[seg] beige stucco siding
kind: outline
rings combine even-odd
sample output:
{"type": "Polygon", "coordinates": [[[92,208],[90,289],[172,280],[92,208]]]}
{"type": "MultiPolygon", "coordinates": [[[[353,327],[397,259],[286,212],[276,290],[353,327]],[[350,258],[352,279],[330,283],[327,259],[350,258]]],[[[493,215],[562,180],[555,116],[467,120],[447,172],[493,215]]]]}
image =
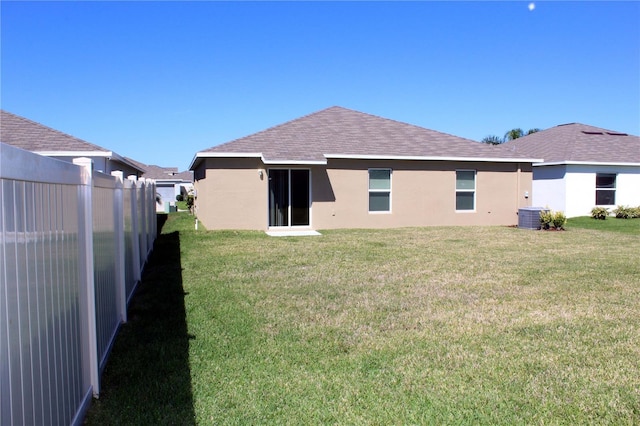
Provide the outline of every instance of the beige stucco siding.
{"type": "Polygon", "coordinates": [[[267,192],[267,177],[265,172],[261,178],[258,170],[266,170],[259,158],[238,159],[230,158],[212,158],[204,160],[194,174],[194,188],[196,192],[195,206],[198,218],[207,229],[250,229],[259,230],[266,229],[268,203],[267,192]]]}
{"type": "Polygon", "coordinates": [[[517,212],[519,207],[530,205],[530,197],[525,199],[525,191],[531,192],[531,168],[518,172],[518,163],[493,163],[398,161],[333,160],[329,162],[327,171],[336,203],[325,201],[313,201],[313,226],[318,229],[343,228],[376,228],[443,225],[517,225],[517,212]],[[368,213],[368,168],[388,168],[392,169],[391,213],[368,213]],[[456,170],[476,170],[476,209],[472,212],[455,212],[455,200],[456,170]]]}
{"type": "Polygon", "coordinates": [[[329,159],[327,166],[266,166],[258,159],[205,159],[195,174],[197,215],[207,229],[251,229],[264,230],[268,228],[268,188],[267,171],[271,168],[305,168],[311,170],[311,229],[356,228],[383,228],[443,225],[516,225],[518,207],[530,206],[532,178],[531,164],[478,162],[351,160],[329,159]],[[388,168],[392,169],[391,188],[391,213],[369,213],[369,168],[388,168]],[[476,187],[475,210],[471,212],[455,212],[456,170],[476,170],[476,187]],[[264,171],[263,178],[259,177],[259,169],[264,171]]]}

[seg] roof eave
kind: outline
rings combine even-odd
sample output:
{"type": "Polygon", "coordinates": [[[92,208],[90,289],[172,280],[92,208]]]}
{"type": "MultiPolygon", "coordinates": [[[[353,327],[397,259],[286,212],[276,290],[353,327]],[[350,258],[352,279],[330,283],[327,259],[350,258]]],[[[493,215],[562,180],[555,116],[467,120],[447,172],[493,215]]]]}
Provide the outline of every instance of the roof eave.
{"type": "Polygon", "coordinates": [[[405,156],[383,155],[368,155],[336,154],[325,154],[325,158],[344,159],[382,160],[398,160],[421,161],[449,161],[472,162],[507,162],[530,163],[540,162],[544,159],[520,158],[480,157],[460,157],[438,156],[405,156]]]}
{"type": "Polygon", "coordinates": [[[54,157],[112,157],[114,152],[108,151],[32,151],[38,154],[45,156],[54,157]]]}
{"type": "Polygon", "coordinates": [[[547,166],[570,165],[585,165],[608,166],[619,166],[640,167],[640,163],[636,162],[618,162],[578,161],[566,161],[546,162],[542,161],[534,162],[533,167],[547,166]]]}
{"type": "Polygon", "coordinates": [[[189,170],[193,170],[200,162],[203,158],[260,158],[264,165],[326,165],[327,163],[326,159],[322,160],[299,160],[275,159],[271,160],[265,158],[263,154],[258,152],[248,153],[226,152],[198,152],[194,157],[189,167],[189,170]]]}
{"type": "Polygon", "coordinates": [[[324,160],[265,160],[263,157],[263,163],[266,165],[326,165],[327,163],[326,159],[324,160]]]}
{"type": "Polygon", "coordinates": [[[144,174],[144,170],[132,162],[116,153],[112,151],[33,151],[38,154],[49,157],[101,157],[120,162],[144,174]]]}
{"type": "Polygon", "coordinates": [[[218,152],[197,152],[191,162],[188,170],[194,170],[203,158],[263,158],[262,153],[257,152],[249,153],[218,152]]]}

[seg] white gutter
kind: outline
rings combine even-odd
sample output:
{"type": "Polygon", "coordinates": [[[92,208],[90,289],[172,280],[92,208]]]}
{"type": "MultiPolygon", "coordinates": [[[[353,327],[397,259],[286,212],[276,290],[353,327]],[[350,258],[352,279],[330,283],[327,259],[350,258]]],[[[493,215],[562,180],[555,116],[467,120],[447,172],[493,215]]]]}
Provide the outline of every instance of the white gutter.
{"type": "MultiPolygon", "coordinates": [[[[544,160],[539,158],[534,159],[526,158],[494,158],[472,157],[451,157],[429,156],[409,156],[375,155],[329,154],[324,154],[325,159],[346,159],[369,160],[398,160],[421,161],[448,161],[471,162],[494,162],[517,163],[539,163],[544,160]]],[[[327,160],[268,160],[264,158],[263,154],[258,152],[250,153],[212,152],[198,152],[194,157],[188,169],[192,171],[199,159],[206,158],[260,158],[265,165],[327,165],[327,160]]]]}
{"type": "Polygon", "coordinates": [[[265,165],[324,165],[328,164],[326,160],[266,160],[263,158],[262,160],[265,165]]]}
{"type": "Polygon", "coordinates": [[[640,167],[640,163],[613,162],[607,162],[585,161],[568,161],[548,162],[544,162],[540,161],[534,163],[533,166],[546,166],[569,165],[585,165],[608,166],[621,166],[640,167]]]}
{"type": "Polygon", "coordinates": [[[262,158],[262,153],[236,153],[214,152],[197,152],[191,162],[188,170],[193,170],[197,161],[203,158],[262,158]]]}
{"type": "Polygon", "coordinates": [[[194,157],[188,169],[192,171],[198,159],[207,158],[260,158],[264,165],[269,165],[325,165],[327,164],[326,160],[269,160],[265,159],[262,153],[255,152],[253,153],[242,153],[220,152],[198,152],[194,157]]]}
{"type": "Polygon", "coordinates": [[[69,157],[103,157],[108,159],[117,161],[121,163],[125,164],[142,173],[145,171],[139,167],[118,154],[112,151],[32,151],[38,154],[49,157],[62,157],[60,156],[69,157]]]}
{"type": "Polygon", "coordinates": [[[80,157],[111,157],[114,155],[113,152],[107,151],[32,151],[38,154],[45,156],[57,156],[80,157]]]}
{"type": "Polygon", "coordinates": [[[472,162],[503,162],[532,163],[544,161],[542,159],[518,158],[495,158],[473,157],[452,157],[430,156],[404,156],[382,155],[358,155],[336,154],[325,154],[325,158],[346,159],[382,160],[400,160],[423,161],[449,161],[472,162]]]}

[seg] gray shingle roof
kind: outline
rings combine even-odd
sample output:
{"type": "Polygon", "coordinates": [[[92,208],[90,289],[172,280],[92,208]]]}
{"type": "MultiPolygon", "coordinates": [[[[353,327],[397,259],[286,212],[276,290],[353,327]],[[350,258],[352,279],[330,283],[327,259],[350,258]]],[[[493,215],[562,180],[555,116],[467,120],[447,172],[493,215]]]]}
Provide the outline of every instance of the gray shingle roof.
{"type": "Polygon", "coordinates": [[[0,141],[33,152],[49,152],[53,151],[72,152],[83,151],[106,152],[110,152],[109,150],[33,121],[0,109],[0,141]]]}
{"type": "Polygon", "coordinates": [[[340,107],[334,106],[239,139],[199,152],[195,157],[241,154],[261,154],[263,159],[268,162],[325,162],[327,157],[367,156],[388,158],[397,157],[413,157],[493,159],[522,159],[522,155],[494,146],[408,124],[340,107]]]}
{"type": "Polygon", "coordinates": [[[62,132],[4,110],[0,110],[0,142],[33,152],[57,157],[76,156],[80,153],[84,153],[88,156],[101,157],[109,157],[111,161],[125,164],[138,170],[143,171],[135,164],[112,151],[62,132]]]}
{"type": "Polygon", "coordinates": [[[504,147],[521,154],[543,158],[545,163],[567,162],[618,163],[640,163],[640,137],[578,123],[571,123],[553,127],[503,144],[504,147]]]}
{"type": "Polygon", "coordinates": [[[157,180],[165,180],[189,182],[193,182],[193,172],[187,171],[179,172],[177,167],[163,167],[155,165],[147,165],[134,160],[130,158],[126,159],[139,167],[144,172],[142,177],[157,180]]]}

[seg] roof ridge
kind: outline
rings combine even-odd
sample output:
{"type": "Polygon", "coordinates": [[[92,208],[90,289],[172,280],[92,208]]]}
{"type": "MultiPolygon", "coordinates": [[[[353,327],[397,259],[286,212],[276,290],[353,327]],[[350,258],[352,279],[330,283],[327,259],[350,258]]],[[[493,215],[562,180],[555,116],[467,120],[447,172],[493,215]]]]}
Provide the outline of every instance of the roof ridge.
{"type": "MultiPolygon", "coordinates": [[[[342,108],[344,109],[359,113],[365,115],[384,120],[389,121],[403,125],[411,126],[412,127],[423,130],[455,138],[464,140],[475,143],[481,143],[475,140],[456,135],[449,133],[440,131],[410,123],[369,113],[355,110],[351,110],[347,108],[342,108]]],[[[483,144],[491,147],[493,145],[483,144]]]]}
{"type": "MultiPolygon", "coordinates": [[[[573,126],[571,125],[585,127],[592,129],[597,129],[598,132],[611,135],[618,136],[626,135],[627,136],[633,136],[633,135],[623,132],[613,130],[601,127],[583,123],[577,122],[570,123],[560,124],[549,129],[567,126],[573,126]]],[[[584,133],[586,130],[580,130],[584,133]]],[[[586,132],[590,132],[587,129],[586,132]]],[[[548,128],[544,130],[549,130],[548,128]]]]}
{"type": "Polygon", "coordinates": [[[309,113],[300,117],[294,118],[282,123],[277,124],[250,134],[242,136],[220,144],[215,146],[204,149],[204,151],[214,148],[222,147],[229,144],[251,137],[263,134],[270,131],[295,122],[305,119],[309,117],[331,109],[338,108],[347,109],[339,106],[332,106],[320,110],[309,113]]]}

